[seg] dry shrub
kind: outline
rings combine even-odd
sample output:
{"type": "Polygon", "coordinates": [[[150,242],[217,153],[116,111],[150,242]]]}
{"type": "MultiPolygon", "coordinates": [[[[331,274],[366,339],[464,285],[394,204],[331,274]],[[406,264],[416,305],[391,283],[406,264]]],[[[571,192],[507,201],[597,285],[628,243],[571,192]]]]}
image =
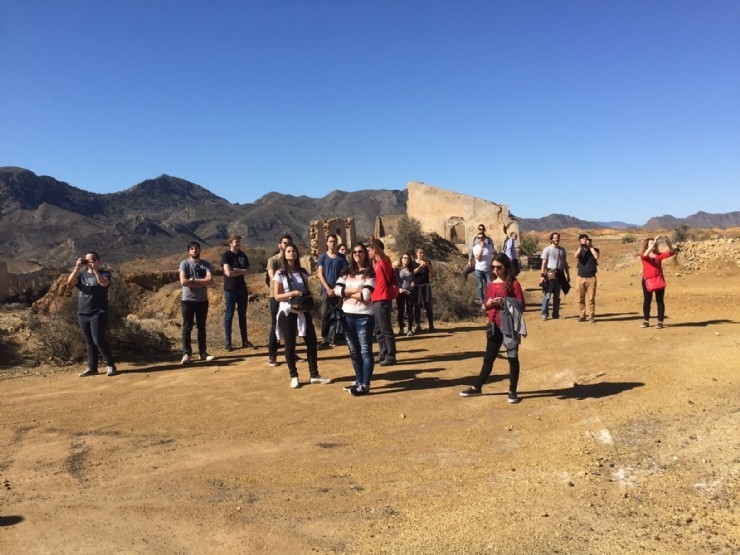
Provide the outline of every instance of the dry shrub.
{"type": "Polygon", "coordinates": [[[468,320],[479,316],[480,312],[475,279],[465,279],[461,277],[463,269],[465,264],[460,262],[434,262],[434,275],[431,281],[433,305],[435,319],[446,321],[455,321],[468,320]]]}
{"type": "MultiPolygon", "coordinates": [[[[138,296],[138,289],[130,284],[125,283],[114,276],[109,292],[109,306],[108,337],[114,356],[119,360],[124,354],[128,358],[139,356],[148,356],[172,353],[171,341],[158,329],[148,329],[128,317],[134,312],[138,296]]],[[[77,322],[77,294],[70,297],[60,297],[54,300],[59,309],[47,316],[35,314],[30,316],[29,326],[38,340],[38,353],[41,358],[60,364],[79,362],[86,357],[85,342],[77,322]]]]}

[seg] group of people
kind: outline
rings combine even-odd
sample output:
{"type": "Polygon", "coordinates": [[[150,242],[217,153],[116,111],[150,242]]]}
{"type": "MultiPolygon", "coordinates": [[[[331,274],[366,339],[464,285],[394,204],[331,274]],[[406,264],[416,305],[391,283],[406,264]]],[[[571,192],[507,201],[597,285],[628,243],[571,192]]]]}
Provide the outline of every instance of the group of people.
{"type": "MultiPolygon", "coordinates": [[[[319,375],[317,350],[334,347],[331,332],[333,319],[339,316],[356,379],[344,389],[356,396],[368,395],[375,365],[392,366],[398,363],[392,316],[395,301],[400,334],[407,328],[409,336],[419,331],[421,305],[425,307],[430,331],[434,331],[431,291],[432,265],[422,248],[416,249],[416,258],[405,252],[394,267],[381,240],[370,235],[367,244],[357,243],[343,255],[336,234],[327,236],[327,250],[319,257],[317,275],[321,285],[321,343],[317,337],[312,318],[313,299],[309,285],[309,272],[301,266],[299,250],[288,233],[280,238],[277,254],[268,259],[265,280],[270,289],[269,302],[271,324],[268,336],[268,364],[276,367],[279,344],[282,340],[292,388],[300,388],[296,350],[297,338],[304,339],[311,384],[329,384],[332,380],[319,375]],[[374,343],[379,349],[375,357],[374,343]]],[[[517,233],[512,231],[504,245],[504,252],[496,254],[481,225],[471,253],[470,265],[477,275],[482,310],[487,312],[486,348],[478,379],[459,395],[466,397],[480,395],[502,344],[506,350],[510,376],[508,402],[517,404],[519,372],[518,346],[527,332],[524,320],[525,300],[517,276],[520,270],[515,244],[517,233]],[[492,276],[477,267],[481,259],[489,260],[492,276]]],[[[104,357],[108,377],[119,374],[107,340],[108,298],[111,273],[100,269],[100,256],[92,250],[78,260],[66,281],[78,290],[78,322],[86,343],[88,366],[79,376],[98,375],[99,354],[104,357]]],[[[182,287],[182,364],[193,361],[191,330],[197,328],[198,359],[208,361],[215,359],[206,349],[207,288],[214,283],[211,265],[200,258],[201,246],[195,241],[188,244],[188,257],[179,265],[179,280],[182,287]]],[[[224,271],[225,312],[224,316],[225,350],[232,350],[232,322],[236,311],[242,348],[254,348],[247,335],[248,292],[245,277],[251,273],[248,257],[240,248],[241,236],[232,234],[220,261],[224,271]]],[[[653,295],[658,303],[658,329],[663,327],[665,312],[662,261],[676,253],[666,235],[645,240],[639,255],[643,266],[643,327],[648,327],[653,295]]],[[[571,286],[566,250],[560,245],[560,233],[551,233],[550,244],[541,253],[542,319],[547,321],[552,300],[552,319],[560,318],[560,294],[571,286]]],[[[575,252],[580,322],[595,322],[596,275],[600,253],[586,233],[581,235],[575,252]]]]}

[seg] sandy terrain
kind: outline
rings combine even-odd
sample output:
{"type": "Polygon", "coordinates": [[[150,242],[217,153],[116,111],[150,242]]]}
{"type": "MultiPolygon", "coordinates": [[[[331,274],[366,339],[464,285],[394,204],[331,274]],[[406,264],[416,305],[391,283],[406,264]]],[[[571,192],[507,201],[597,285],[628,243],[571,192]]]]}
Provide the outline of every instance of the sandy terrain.
{"type": "MultiPolygon", "coordinates": [[[[268,368],[264,351],[218,353],[217,361],[184,367],[174,361],[146,365],[122,363],[120,377],[76,378],[77,368],[5,373],[0,385],[0,553],[667,553],[740,553],[737,509],[740,472],[740,379],[740,267],[726,261],[708,270],[668,269],[667,329],[641,329],[641,296],[634,247],[613,243],[614,254],[599,274],[596,324],[578,323],[574,293],[565,297],[562,320],[542,322],[533,304],[526,315],[530,332],[521,349],[520,405],[507,404],[507,364],[499,358],[491,381],[480,398],[461,398],[458,394],[478,372],[484,345],[484,319],[462,323],[440,323],[437,332],[399,339],[399,366],[377,369],[371,395],[357,399],[341,390],[353,378],[344,346],[320,353],[320,371],[336,383],[291,390],[286,366],[268,368]]],[[[536,273],[525,273],[521,280],[530,298],[539,300],[536,273]]],[[[299,365],[304,383],[309,375],[304,362],[299,365]]],[[[212,312],[211,323],[218,327],[220,312],[212,312]]]]}

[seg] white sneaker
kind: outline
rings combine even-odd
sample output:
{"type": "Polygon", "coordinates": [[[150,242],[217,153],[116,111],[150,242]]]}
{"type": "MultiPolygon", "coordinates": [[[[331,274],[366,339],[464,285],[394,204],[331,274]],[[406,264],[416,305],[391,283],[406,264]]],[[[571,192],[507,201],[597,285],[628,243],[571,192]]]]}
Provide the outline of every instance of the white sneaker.
{"type": "Polygon", "coordinates": [[[300,387],[299,378],[297,377],[292,377],[291,380],[291,388],[293,388],[295,389],[300,387]]]}
{"type": "Polygon", "coordinates": [[[325,378],[319,375],[318,375],[314,377],[311,377],[310,382],[312,384],[327,384],[332,383],[332,380],[328,378],[325,378]]]}
{"type": "Polygon", "coordinates": [[[191,363],[192,359],[190,355],[186,354],[184,355],[183,356],[181,362],[183,364],[187,364],[191,363]]]}
{"type": "Polygon", "coordinates": [[[201,361],[213,361],[216,357],[212,355],[206,354],[204,354],[199,357],[201,361]]]}
{"type": "Polygon", "coordinates": [[[107,376],[114,376],[118,374],[119,373],[114,365],[110,366],[107,366],[107,376]]]}

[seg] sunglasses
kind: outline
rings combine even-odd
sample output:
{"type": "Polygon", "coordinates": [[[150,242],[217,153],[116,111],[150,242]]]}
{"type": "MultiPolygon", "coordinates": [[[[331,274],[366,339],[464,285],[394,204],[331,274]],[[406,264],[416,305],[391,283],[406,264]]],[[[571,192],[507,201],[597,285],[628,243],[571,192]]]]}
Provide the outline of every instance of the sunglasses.
{"type": "Polygon", "coordinates": [[[352,253],[353,255],[358,254],[364,254],[364,251],[360,250],[355,250],[357,251],[352,251],[352,253]]]}
{"type": "Polygon", "coordinates": [[[495,270],[500,270],[504,268],[503,265],[498,265],[494,264],[493,266],[492,264],[492,269],[495,270]]]}

